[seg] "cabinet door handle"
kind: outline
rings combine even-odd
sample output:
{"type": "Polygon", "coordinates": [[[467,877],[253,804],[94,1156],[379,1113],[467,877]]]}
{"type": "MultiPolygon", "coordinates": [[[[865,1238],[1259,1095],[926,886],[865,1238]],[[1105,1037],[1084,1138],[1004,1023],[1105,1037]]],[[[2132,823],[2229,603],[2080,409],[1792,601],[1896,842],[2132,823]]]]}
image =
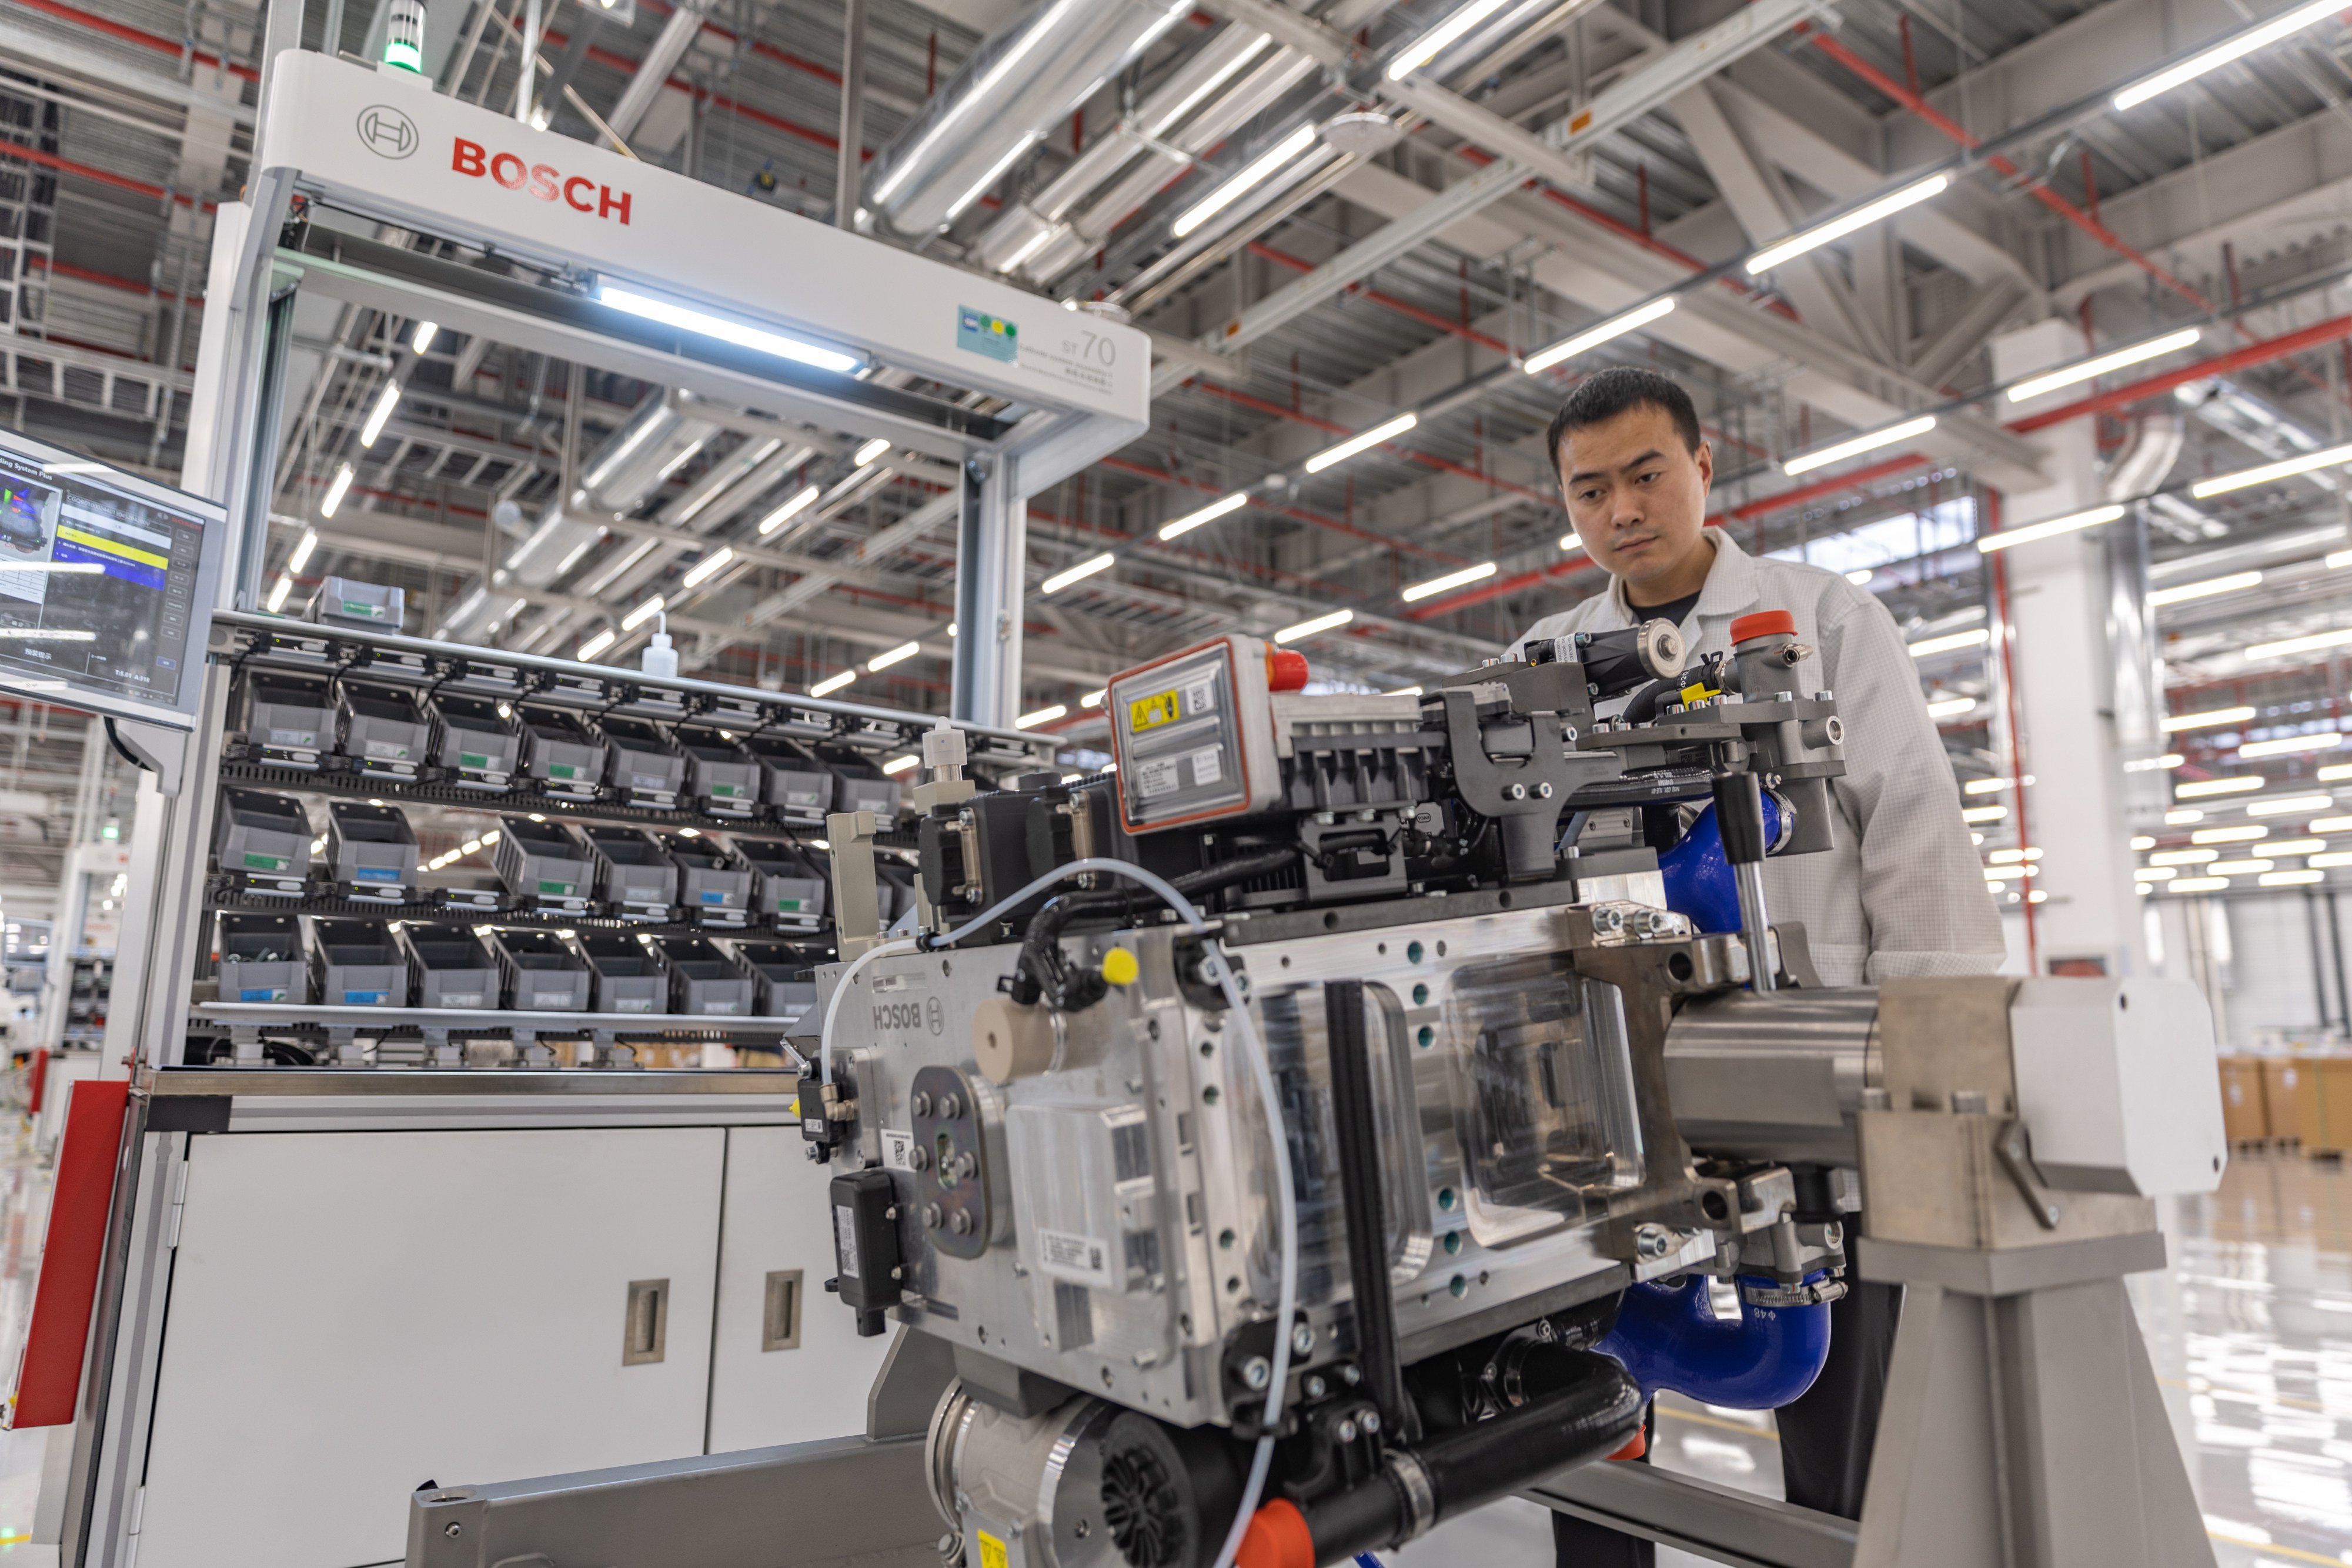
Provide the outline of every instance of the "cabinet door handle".
{"type": "Polygon", "coordinates": [[[770,1271],[765,1275],[765,1291],[761,1327],[761,1349],[763,1353],[798,1348],[800,1343],[803,1270],[795,1269],[770,1271]]]}
{"type": "Polygon", "coordinates": [[[666,1326],[670,1287],[668,1279],[633,1281],[627,1285],[622,1363],[625,1366],[658,1363],[665,1359],[666,1326]]]}

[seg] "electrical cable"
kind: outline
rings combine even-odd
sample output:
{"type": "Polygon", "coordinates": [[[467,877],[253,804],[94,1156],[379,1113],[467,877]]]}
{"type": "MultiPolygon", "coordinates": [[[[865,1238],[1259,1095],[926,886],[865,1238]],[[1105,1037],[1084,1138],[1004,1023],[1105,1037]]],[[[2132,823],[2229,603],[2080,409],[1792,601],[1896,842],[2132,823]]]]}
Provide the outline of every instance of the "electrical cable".
{"type": "Polygon", "coordinates": [[[941,937],[886,941],[860,955],[838,977],[824,1014],[820,1048],[821,1082],[832,1083],[834,1027],[838,1009],[856,974],[882,956],[950,946],[1045,888],[1073,876],[1098,873],[1126,877],[1158,895],[1203,943],[1202,977],[1216,983],[1239,1031],[1265,1117],[1276,1190],[1278,1279],[1274,1349],[1263,1422],[1239,1507],[1213,1568],[1231,1568],[1263,1493],[1270,1464],[1291,1357],[1291,1323],[1297,1311],[1298,1274],[1297,1203],[1287,1134],[1267,1051],[1255,1028],[1229,962],[1195,906],[1165,879],[1129,862],[1089,856],[1067,863],[1038,877],[941,937]]]}

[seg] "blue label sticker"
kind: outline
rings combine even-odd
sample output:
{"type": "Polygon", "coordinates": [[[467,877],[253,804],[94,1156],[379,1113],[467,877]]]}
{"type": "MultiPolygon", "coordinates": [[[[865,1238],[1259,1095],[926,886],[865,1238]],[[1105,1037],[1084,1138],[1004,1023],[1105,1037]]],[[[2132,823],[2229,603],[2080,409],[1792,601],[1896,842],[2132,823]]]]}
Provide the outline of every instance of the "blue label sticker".
{"type": "Polygon", "coordinates": [[[379,868],[363,867],[355,869],[354,881],[376,883],[394,883],[399,882],[399,871],[395,868],[379,868]]]}
{"type": "Polygon", "coordinates": [[[717,892],[706,891],[701,895],[701,902],[706,904],[719,904],[724,903],[724,894],[717,892]]]}
{"type": "Polygon", "coordinates": [[[958,316],[957,347],[1007,363],[1014,363],[1018,356],[1018,329],[1016,324],[973,308],[959,307],[958,316]]]}
{"type": "Polygon", "coordinates": [[[282,988],[245,988],[240,990],[240,1000],[246,1002],[257,1002],[268,1003],[281,1002],[285,1000],[285,992],[282,988]]]}
{"type": "Polygon", "coordinates": [[[356,1006],[370,1006],[383,1005],[387,993],[381,990],[362,991],[356,990],[346,990],[343,998],[344,1005],[356,1006]]]}

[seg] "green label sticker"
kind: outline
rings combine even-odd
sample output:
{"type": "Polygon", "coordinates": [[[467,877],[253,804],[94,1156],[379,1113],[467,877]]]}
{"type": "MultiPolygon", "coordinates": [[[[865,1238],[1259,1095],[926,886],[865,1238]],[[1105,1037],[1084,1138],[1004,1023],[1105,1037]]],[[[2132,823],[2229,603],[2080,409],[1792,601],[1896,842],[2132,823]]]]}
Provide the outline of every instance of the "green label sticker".
{"type": "Polygon", "coordinates": [[[248,852],[244,854],[244,864],[248,869],[273,872],[284,872],[291,862],[286,858],[248,852]]]}
{"type": "Polygon", "coordinates": [[[487,754],[461,751],[459,755],[459,764],[461,768],[488,768],[490,765],[490,759],[487,754]]]}
{"type": "Polygon", "coordinates": [[[571,896],[574,894],[576,884],[554,880],[542,879],[538,883],[538,891],[542,894],[560,896],[571,896]]]}
{"type": "Polygon", "coordinates": [[[386,618],[386,608],[382,605],[347,600],[342,602],[343,612],[348,615],[378,620],[386,618]]]}
{"type": "Polygon", "coordinates": [[[726,783],[716,783],[711,786],[710,793],[714,799],[734,799],[740,793],[737,785],[726,783]]]}
{"type": "Polygon", "coordinates": [[[776,902],[776,907],[779,913],[800,913],[803,906],[803,901],[795,897],[780,897],[776,902]]]}
{"type": "Polygon", "coordinates": [[[577,770],[572,765],[563,764],[551,764],[548,768],[549,777],[554,779],[571,779],[576,778],[577,770]]]}
{"type": "Polygon", "coordinates": [[[958,312],[957,347],[1006,363],[1014,363],[1018,357],[1018,328],[1014,323],[968,307],[960,307],[958,312]]]}

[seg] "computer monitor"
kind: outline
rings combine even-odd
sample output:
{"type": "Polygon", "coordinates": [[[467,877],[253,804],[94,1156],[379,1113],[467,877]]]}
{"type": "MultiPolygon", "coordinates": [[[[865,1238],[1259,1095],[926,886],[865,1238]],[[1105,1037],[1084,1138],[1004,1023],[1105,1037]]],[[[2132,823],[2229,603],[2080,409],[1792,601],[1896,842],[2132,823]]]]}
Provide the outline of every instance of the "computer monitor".
{"type": "Polygon", "coordinates": [[[229,543],[224,508],[196,497],[7,430],[0,430],[0,690],[105,715],[184,729],[194,728],[209,622],[229,543]]]}

